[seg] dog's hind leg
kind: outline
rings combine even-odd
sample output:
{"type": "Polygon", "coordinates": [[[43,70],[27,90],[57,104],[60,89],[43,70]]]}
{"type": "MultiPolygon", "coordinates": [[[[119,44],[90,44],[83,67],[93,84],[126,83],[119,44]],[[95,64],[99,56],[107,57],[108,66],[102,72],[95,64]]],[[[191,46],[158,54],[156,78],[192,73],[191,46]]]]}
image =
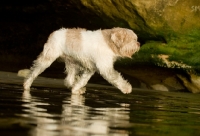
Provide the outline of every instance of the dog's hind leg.
{"type": "Polygon", "coordinates": [[[81,94],[85,93],[86,89],[84,86],[86,85],[91,77],[95,72],[96,71],[90,70],[84,70],[82,74],[76,79],[76,81],[73,86],[71,92],[72,90],[72,94],[81,94]]]}
{"type": "Polygon", "coordinates": [[[46,43],[44,46],[43,52],[42,52],[34,62],[33,66],[31,67],[31,71],[30,73],[25,80],[23,86],[25,90],[30,90],[30,87],[35,78],[40,74],[48,67],[52,64],[52,62],[56,60],[60,55],[60,53],[57,47],[56,49],[55,47],[56,46],[50,43],[46,43]]]}

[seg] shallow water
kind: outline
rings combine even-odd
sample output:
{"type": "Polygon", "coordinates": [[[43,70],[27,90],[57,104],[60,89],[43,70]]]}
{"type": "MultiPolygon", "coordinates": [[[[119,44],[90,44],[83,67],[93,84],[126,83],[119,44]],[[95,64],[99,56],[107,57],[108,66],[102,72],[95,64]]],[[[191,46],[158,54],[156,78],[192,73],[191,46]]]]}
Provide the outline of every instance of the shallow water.
{"type": "Polygon", "coordinates": [[[159,136],[161,135],[200,136],[200,95],[198,94],[153,91],[134,89],[132,93],[127,95],[122,94],[120,91],[113,89],[88,88],[86,94],[82,95],[71,95],[70,91],[65,89],[47,88],[33,88],[30,93],[28,92],[23,92],[22,87],[17,85],[0,84],[0,130],[1,136],[6,135],[25,136],[23,135],[36,136],[57,136],[63,135],[70,136],[126,136],[146,135],[159,136]]]}

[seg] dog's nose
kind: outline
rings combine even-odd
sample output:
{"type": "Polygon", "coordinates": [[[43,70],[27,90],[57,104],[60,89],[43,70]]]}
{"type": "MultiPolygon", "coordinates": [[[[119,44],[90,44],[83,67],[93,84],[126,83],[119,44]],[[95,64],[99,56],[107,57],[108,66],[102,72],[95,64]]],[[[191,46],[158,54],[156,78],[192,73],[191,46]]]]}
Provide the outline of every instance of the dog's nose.
{"type": "Polygon", "coordinates": [[[140,43],[138,42],[137,43],[137,44],[140,48],[140,43]]]}

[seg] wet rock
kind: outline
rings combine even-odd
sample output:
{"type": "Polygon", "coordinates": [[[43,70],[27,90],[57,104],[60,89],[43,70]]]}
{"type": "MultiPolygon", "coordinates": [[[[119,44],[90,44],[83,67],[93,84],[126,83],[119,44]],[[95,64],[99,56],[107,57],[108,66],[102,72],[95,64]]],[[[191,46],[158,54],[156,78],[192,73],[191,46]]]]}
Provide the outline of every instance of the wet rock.
{"type": "Polygon", "coordinates": [[[144,82],[140,82],[140,88],[145,89],[149,89],[151,87],[149,86],[145,83],[144,82]]]}
{"type": "MultiPolygon", "coordinates": [[[[163,91],[184,92],[187,91],[187,90],[177,76],[177,74],[175,70],[174,69],[170,69],[162,68],[154,66],[143,66],[139,65],[141,66],[134,66],[130,68],[118,68],[121,72],[133,77],[138,80],[140,84],[136,87],[139,87],[145,89],[151,89],[163,91]]],[[[127,81],[131,81],[131,78],[130,80],[127,81]]],[[[135,79],[134,81],[136,81],[135,79]]]]}
{"type": "Polygon", "coordinates": [[[169,90],[180,91],[180,90],[184,90],[185,88],[180,81],[180,79],[179,81],[176,75],[173,76],[169,77],[168,77],[162,81],[164,85],[168,87],[169,90]]]}
{"type": "Polygon", "coordinates": [[[195,93],[200,93],[200,77],[194,74],[190,74],[189,77],[188,77],[181,75],[176,75],[178,76],[181,81],[182,79],[182,81],[184,85],[190,92],[195,93]]]}
{"type": "Polygon", "coordinates": [[[21,77],[25,77],[23,78],[27,77],[30,72],[30,69],[21,69],[23,70],[19,70],[17,74],[17,76],[21,77]]]}
{"type": "Polygon", "coordinates": [[[151,85],[152,89],[160,91],[169,91],[167,87],[165,85],[161,84],[154,84],[156,85],[151,85]]]}

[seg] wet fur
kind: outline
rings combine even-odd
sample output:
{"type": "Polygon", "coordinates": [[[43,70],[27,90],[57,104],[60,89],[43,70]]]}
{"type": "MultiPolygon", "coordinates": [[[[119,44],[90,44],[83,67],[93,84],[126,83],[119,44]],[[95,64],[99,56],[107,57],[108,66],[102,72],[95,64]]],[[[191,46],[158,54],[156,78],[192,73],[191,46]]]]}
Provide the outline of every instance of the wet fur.
{"type": "Polygon", "coordinates": [[[35,61],[31,68],[31,72],[25,80],[23,85],[25,90],[30,90],[30,87],[35,78],[54,62],[57,58],[61,58],[65,62],[66,68],[66,72],[67,76],[64,81],[65,86],[72,90],[72,94],[83,94],[86,90],[85,86],[90,78],[95,72],[99,72],[107,81],[116,87],[124,93],[131,93],[132,89],[131,85],[125,80],[122,77],[118,72],[114,70],[113,65],[117,58],[122,57],[127,57],[131,58],[132,55],[139,50],[140,46],[137,40],[137,36],[132,30],[123,28],[117,28],[101,30],[91,31],[84,29],[67,29],[63,28],[53,32],[49,37],[47,41],[44,45],[44,49],[35,61]]]}

